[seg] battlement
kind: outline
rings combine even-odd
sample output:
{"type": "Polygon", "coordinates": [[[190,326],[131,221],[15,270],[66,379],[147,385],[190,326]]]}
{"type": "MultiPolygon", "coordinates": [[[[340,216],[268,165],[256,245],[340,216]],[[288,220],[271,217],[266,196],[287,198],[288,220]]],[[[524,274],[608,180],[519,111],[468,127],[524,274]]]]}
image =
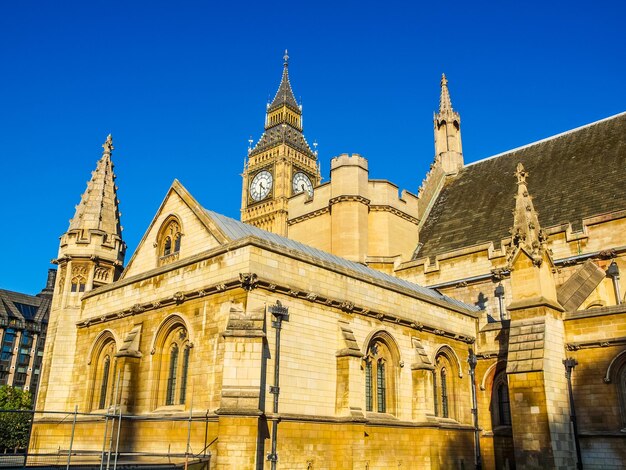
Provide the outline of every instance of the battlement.
{"type": "Polygon", "coordinates": [[[333,158],[331,161],[331,171],[344,166],[358,166],[368,172],[368,161],[363,157],[359,154],[355,153],[351,155],[346,153],[333,158]]]}

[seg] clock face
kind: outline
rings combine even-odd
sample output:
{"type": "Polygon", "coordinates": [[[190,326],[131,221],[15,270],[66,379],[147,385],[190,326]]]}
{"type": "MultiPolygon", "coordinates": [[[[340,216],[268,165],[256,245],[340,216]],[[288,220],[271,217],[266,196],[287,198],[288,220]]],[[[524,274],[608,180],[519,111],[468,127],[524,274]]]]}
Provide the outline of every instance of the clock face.
{"type": "Polygon", "coordinates": [[[298,194],[305,191],[307,192],[309,196],[313,196],[313,186],[311,181],[307,175],[302,172],[298,172],[294,174],[292,183],[293,193],[298,194]]]}
{"type": "Polygon", "coordinates": [[[259,201],[263,199],[268,196],[272,187],[273,179],[271,174],[268,170],[263,170],[256,174],[252,181],[250,185],[250,194],[251,198],[255,201],[259,201]]]}

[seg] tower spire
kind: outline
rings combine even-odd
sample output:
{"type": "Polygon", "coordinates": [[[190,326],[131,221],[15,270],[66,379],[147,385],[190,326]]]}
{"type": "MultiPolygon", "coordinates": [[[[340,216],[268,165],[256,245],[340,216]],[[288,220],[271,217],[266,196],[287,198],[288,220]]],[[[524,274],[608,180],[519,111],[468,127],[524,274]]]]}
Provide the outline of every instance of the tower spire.
{"type": "Polygon", "coordinates": [[[98,162],[80,202],[76,208],[75,215],[70,221],[69,231],[97,231],[106,233],[108,237],[121,237],[120,217],[116,192],[114,168],[111,157],[114,149],[112,137],[109,133],[104,143],[102,157],[98,162]]]}
{"type": "Polygon", "coordinates": [[[286,48],[283,58],[283,71],[281,81],[276,94],[268,109],[268,114],[270,111],[285,105],[294,108],[294,110],[299,110],[299,105],[292,90],[289,78],[288,68],[289,56],[286,48]]]}
{"type": "Polygon", "coordinates": [[[268,103],[266,111],[265,132],[255,146],[251,146],[249,154],[254,155],[280,143],[285,143],[315,159],[315,154],[311,149],[303,134],[302,117],[302,107],[296,99],[290,83],[289,74],[289,59],[288,50],[286,49],[283,56],[283,70],[281,80],[277,91],[272,101],[268,103]]]}
{"type": "Polygon", "coordinates": [[[517,166],[515,174],[517,181],[518,189],[516,197],[516,201],[513,226],[510,232],[512,236],[512,241],[508,251],[507,261],[511,265],[518,251],[523,249],[532,259],[535,266],[540,266],[543,260],[543,254],[549,254],[547,247],[547,235],[540,226],[538,219],[538,215],[533,205],[532,198],[529,194],[527,184],[528,173],[520,161],[517,166]]]}
{"type": "Polygon", "coordinates": [[[439,113],[442,114],[448,112],[453,112],[453,110],[450,95],[447,84],[449,84],[446,77],[444,72],[440,82],[441,87],[440,104],[439,109],[439,113]]]}
{"type": "Polygon", "coordinates": [[[440,162],[446,175],[456,174],[463,166],[463,160],[460,125],[460,114],[453,109],[446,75],[443,73],[440,82],[441,90],[439,106],[439,112],[435,114],[434,119],[435,149],[435,159],[440,162]]]}

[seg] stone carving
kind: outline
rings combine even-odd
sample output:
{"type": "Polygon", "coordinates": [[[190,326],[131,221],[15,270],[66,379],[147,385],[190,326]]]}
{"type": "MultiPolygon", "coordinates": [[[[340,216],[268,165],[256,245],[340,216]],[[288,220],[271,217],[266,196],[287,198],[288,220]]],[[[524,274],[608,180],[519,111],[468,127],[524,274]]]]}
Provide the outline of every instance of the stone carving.
{"type": "Polygon", "coordinates": [[[244,290],[249,291],[257,287],[258,283],[258,276],[254,273],[239,273],[239,277],[241,282],[241,285],[244,290]]]}

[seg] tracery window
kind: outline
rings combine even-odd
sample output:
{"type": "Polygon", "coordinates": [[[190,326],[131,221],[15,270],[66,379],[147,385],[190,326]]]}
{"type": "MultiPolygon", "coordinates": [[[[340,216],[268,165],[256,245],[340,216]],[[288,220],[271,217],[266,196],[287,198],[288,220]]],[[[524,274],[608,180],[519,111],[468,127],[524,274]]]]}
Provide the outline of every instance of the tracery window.
{"type": "Polygon", "coordinates": [[[155,357],[159,364],[157,381],[158,387],[155,406],[161,406],[184,405],[186,402],[190,359],[192,346],[187,329],[180,317],[174,316],[165,322],[158,335],[155,351],[155,357]]]}
{"type": "Polygon", "coordinates": [[[159,265],[167,264],[178,259],[179,254],[181,247],[181,241],[182,235],[181,226],[178,218],[174,216],[170,216],[165,221],[159,231],[157,245],[159,265]]]}
{"type": "Polygon", "coordinates": [[[433,371],[433,392],[434,414],[439,417],[446,418],[454,418],[454,394],[455,378],[454,380],[455,369],[451,360],[451,353],[446,349],[440,350],[435,359],[435,367],[433,371]]]}
{"type": "Polygon", "coordinates": [[[364,360],[365,382],[365,391],[366,411],[373,412],[394,414],[396,406],[396,397],[395,386],[399,360],[398,355],[394,346],[388,339],[381,335],[375,337],[371,340],[364,360]]]}
{"type": "Polygon", "coordinates": [[[510,402],[506,372],[502,371],[496,375],[493,381],[491,403],[492,427],[507,426],[511,426],[510,402]]]}
{"type": "Polygon", "coordinates": [[[111,334],[109,333],[100,338],[93,349],[90,365],[91,369],[90,406],[91,409],[104,409],[114,405],[115,379],[117,361],[115,357],[116,349],[116,344],[111,334]]]}

